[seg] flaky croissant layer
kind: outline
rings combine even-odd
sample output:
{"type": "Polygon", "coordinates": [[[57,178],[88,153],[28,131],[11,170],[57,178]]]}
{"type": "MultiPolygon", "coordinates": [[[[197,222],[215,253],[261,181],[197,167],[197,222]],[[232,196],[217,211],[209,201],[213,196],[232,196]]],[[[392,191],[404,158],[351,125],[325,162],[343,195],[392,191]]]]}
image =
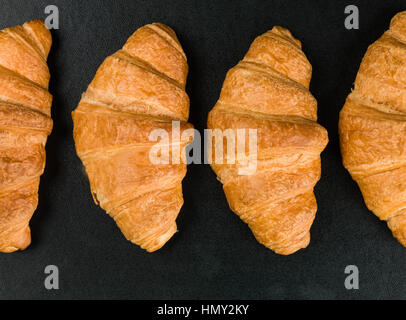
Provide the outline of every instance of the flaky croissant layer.
{"type": "Polygon", "coordinates": [[[348,97],[340,115],[339,129],[341,149],[344,165],[358,184],[362,192],[367,207],[382,220],[387,221],[389,227],[400,243],[406,246],[406,142],[405,138],[406,120],[406,11],[397,14],[391,21],[390,28],[384,35],[369,47],[362,61],[355,83],[355,87],[353,91],[348,97]]]}
{"type": "MultiPolygon", "coordinates": [[[[73,114],[75,140],[77,153],[85,166],[94,200],[98,204],[114,219],[126,238],[150,252],[160,249],[173,235],[177,230],[176,219],[183,204],[182,181],[186,173],[186,165],[182,163],[157,164],[151,163],[149,156],[153,147],[157,143],[150,140],[151,133],[159,129],[172,133],[172,121],[180,122],[180,133],[193,127],[187,123],[189,115],[189,99],[185,91],[188,68],[186,57],[173,29],[157,22],[138,29],[128,40],[124,47],[104,61],[73,114]]],[[[179,147],[184,151],[187,141],[177,147],[171,138],[171,149],[179,147]]]]}
{"type": "Polygon", "coordinates": [[[51,34],[42,21],[36,20],[27,23],[0,31],[0,251],[8,253],[27,248],[31,242],[29,223],[32,216],[37,207],[39,182],[45,166],[45,146],[48,136],[52,130],[52,120],[50,116],[52,97],[48,90],[50,75],[46,61],[52,44],[51,34]]]}
{"type": "MultiPolygon", "coordinates": [[[[310,239],[310,230],[318,206],[312,189],[320,178],[320,154],[329,142],[326,130],[317,123],[317,102],[308,90],[313,69],[301,49],[301,44],[288,30],[281,27],[274,28],[255,39],[243,61],[229,71],[224,83],[219,101],[209,115],[207,126],[211,129],[229,130],[250,129],[257,129],[257,169],[254,174],[242,175],[239,169],[241,164],[211,164],[222,184],[230,207],[251,229],[259,242],[279,254],[288,255],[308,246],[310,239]]],[[[227,146],[224,140],[224,151],[227,146]]]]}

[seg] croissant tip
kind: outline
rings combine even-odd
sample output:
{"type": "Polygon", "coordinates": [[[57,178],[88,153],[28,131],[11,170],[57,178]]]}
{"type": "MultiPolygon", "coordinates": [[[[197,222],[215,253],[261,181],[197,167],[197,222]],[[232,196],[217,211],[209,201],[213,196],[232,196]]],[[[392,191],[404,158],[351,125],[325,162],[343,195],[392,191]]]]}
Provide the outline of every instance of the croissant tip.
{"type": "Polygon", "coordinates": [[[165,28],[167,28],[171,30],[173,30],[172,28],[165,24],[160,22],[154,22],[149,25],[153,25],[167,29],[165,28]]]}
{"type": "Polygon", "coordinates": [[[309,239],[305,244],[301,244],[280,249],[272,249],[276,254],[284,256],[288,256],[296,253],[303,249],[307,248],[310,242],[310,236],[309,239]]]}
{"type": "Polygon", "coordinates": [[[302,48],[302,44],[300,40],[296,39],[293,35],[290,30],[281,26],[275,26],[268,32],[271,32],[283,37],[297,45],[300,49],[302,48]]]}
{"type": "Polygon", "coordinates": [[[20,250],[19,248],[13,247],[4,247],[6,248],[2,248],[1,247],[0,252],[6,254],[13,253],[20,250]]]}
{"type": "Polygon", "coordinates": [[[170,226],[168,230],[163,233],[148,239],[148,240],[140,242],[142,241],[136,239],[128,240],[132,243],[139,246],[143,249],[149,253],[153,253],[163,248],[166,244],[178,231],[178,229],[176,223],[175,223],[170,226]]]}
{"type": "Polygon", "coordinates": [[[399,242],[401,244],[405,247],[406,247],[406,211],[402,210],[399,215],[398,213],[397,215],[391,217],[387,220],[387,224],[390,229],[391,230],[393,235],[399,242]]]}
{"type": "Polygon", "coordinates": [[[43,19],[35,19],[28,21],[23,24],[40,24],[44,26],[45,26],[45,23],[43,19]]]}
{"type": "Polygon", "coordinates": [[[49,33],[50,36],[50,30],[47,28],[45,23],[44,20],[40,19],[34,19],[36,20],[31,20],[26,22],[22,25],[24,29],[25,28],[29,27],[33,29],[35,28],[39,28],[37,29],[43,31],[41,32],[49,33]]]}
{"type": "Polygon", "coordinates": [[[9,245],[4,247],[0,247],[0,253],[6,253],[4,254],[14,253],[19,251],[23,251],[27,249],[30,245],[31,243],[31,239],[25,243],[21,244],[21,246],[9,245]]]}
{"type": "Polygon", "coordinates": [[[174,40],[179,43],[178,39],[177,38],[176,33],[172,28],[165,24],[160,22],[154,22],[152,23],[147,25],[144,27],[160,28],[158,29],[169,35],[174,40]]]}
{"type": "Polygon", "coordinates": [[[25,22],[22,26],[23,28],[28,34],[35,42],[46,60],[48,56],[52,45],[52,36],[50,31],[46,26],[44,21],[40,19],[38,19],[25,22]]]}
{"type": "Polygon", "coordinates": [[[399,12],[392,18],[391,23],[393,23],[397,21],[398,20],[400,20],[405,19],[406,21],[406,11],[402,11],[400,12],[399,12]]]}

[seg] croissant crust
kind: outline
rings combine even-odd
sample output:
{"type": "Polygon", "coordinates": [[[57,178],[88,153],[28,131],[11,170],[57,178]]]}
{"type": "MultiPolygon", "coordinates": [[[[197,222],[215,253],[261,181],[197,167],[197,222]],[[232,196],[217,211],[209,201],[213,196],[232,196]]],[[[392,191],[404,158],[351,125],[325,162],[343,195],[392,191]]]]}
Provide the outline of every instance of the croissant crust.
{"type": "Polygon", "coordinates": [[[230,129],[257,129],[257,169],[254,174],[244,175],[239,172],[240,164],[211,164],[222,184],[230,207],[242,220],[248,224],[258,241],[277,253],[287,255],[307,246],[310,240],[310,228],[314,220],[317,207],[313,189],[320,177],[320,154],[328,143],[327,131],[317,123],[317,101],[308,90],[311,78],[312,67],[301,49],[301,43],[293,37],[289,30],[279,27],[274,28],[255,39],[244,59],[228,72],[221,93],[219,101],[209,115],[208,128],[225,130],[230,129]]]}
{"type": "Polygon", "coordinates": [[[40,178],[44,170],[45,162],[45,145],[53,125],[50,116],[52,97],[48,90],[50,75],[46,61],[51,47],[52,41],[50,32],[41,20],[35,20],[27,23],[0,31],[0,251],[7,253],[25,249],[31,242],[29,223],[38,203],[38,189],[40,178]]]}
{"type": "MultiPolygon", "coordinates": [[[[176,219],[183,204],[182,181],[186,173],[186,165],[182,163],[152,164],[149,158],[150,150],[156,142],[149,141],[150,134],[156,129],[162,129],[169,133],[171,153],[176,144],[172,140],[172,121],[180,121],[180,132],[194,128],[187,122],[189,115],[189,99],[185,91],[188,68],[186,57],[173,29],[157,22],[138,29],[128,40],[124,47],[104,61],[73,114],[75,140],[77,153],[85,166],[94,200],[98,204],[113,218],[127,239],[150,252],[160,249],[173,235],[177,230],[176,219]]],[[[185,147],[189,142],[181,142],[181,148],[185,147]]]]}
{"type": "Polygon", "coordinates": [[[358,184],[362,192],[367,207],[380,219],[386,221],[398,241],[406,247],[406,129],[406,12],[400,12],[392,19],[389,30],[379,39],[369,47],[362,61],[355,83],[354,90],[348,97],[340,115],[339,129],[341,149],[344,165],[358,184]]]}

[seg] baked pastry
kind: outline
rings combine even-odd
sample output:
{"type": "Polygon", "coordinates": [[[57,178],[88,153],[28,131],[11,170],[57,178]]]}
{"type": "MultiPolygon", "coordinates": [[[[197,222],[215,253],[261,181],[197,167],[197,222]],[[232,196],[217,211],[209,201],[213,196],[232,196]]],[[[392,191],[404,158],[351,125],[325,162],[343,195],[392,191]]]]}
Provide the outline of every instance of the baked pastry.
{"type": "Polygon", "coordinates": [[[362,61],[355,83],[355,87],[353,91],[348,97],[340,115],[339,129],[341,149],[344,165],[358,184],[362,192],[367,207],[380,219],[386,221],[393,234],[402,244],[406,247],[406,141],[405,137],[406,127],[406,12],[401,12],[392,19],[389,30],[379,39],[369,47],[362,61]]]}
{"type": "Polygon", "coordinates": [[[127,239],[150,252],[160,249],[173,235],[177,230],[176,219],[183,204],[182,181],[186,173],[186,164],[181,161],[173,161],[174,150],[180,148],[184,155],[184,148],[192,141],[175,139],[172,129],[178,122],[180,134],[193,127],[187,123],[189,115],[189,99],[185,91],[188,68],[186,56],[173,30],[167,26],[159,23],[154,23],[138,29],[128,40],[124,47],[104,61],[73,114],[75,140],[77,153],[84,165],[90,182],[91,190],[95,203],[100,205],[115,221],[127,239]],[[150,136],[156,130],[164,130],[170,136],[170,162],[158,164],[151,160],[150,154],[157,143],[150,140],[150,136]]]}
{"type": "Polygon", "coordinates": [[[27,248],[31,242],[29,223],[38,203],[38,190],[40,179],[45,167],[45,146],[48,136],[52,130],[53,123],[50,116],[52,97],[48,90],[50,75],[46,61],[51,47],[52,41],[51,33],[40,20],[34,20],[23,25],[5,29],[0,31],[0,251],[8,253],[27,248]]]}
{"type": "MultiPolygon", "coordinates": [[[[220,98],[208,117],[208,128],[222,130],[257,129],[257,170],[248,174],[241,174],[242,162],[220,164],[213,161],[212,166],[223,186],[230,207],[242,220],[248,224],[257,240],[262,244],[279,254],[288,255],[308,246],[310,239],[310,229],[315,217],[317,205],[313,190],[320,177],[321,166],[320,155],[328,143],[327,131],[317,123],[317,101],[308,90],[312,72],[312,67],[301,49],[301,44],[288,30],[281,27],[276,27],[260,36],[254,41],[244,59],[228,72],[222,89],[220,98]]],[[[215,142],[211,142],[214,161],[215,142]]],[[[227,149],[225,138],[223,151],[227,149]]]]}

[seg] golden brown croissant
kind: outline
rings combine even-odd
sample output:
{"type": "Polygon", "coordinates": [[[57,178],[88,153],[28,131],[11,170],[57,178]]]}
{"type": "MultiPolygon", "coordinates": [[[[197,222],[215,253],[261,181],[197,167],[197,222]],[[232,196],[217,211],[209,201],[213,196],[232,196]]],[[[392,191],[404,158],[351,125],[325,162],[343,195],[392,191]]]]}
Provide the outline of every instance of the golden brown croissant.
{"type": "Polygon", "coordinates": [[[281,27],[276,27],[258,37],[253,43],[243,61],[228,72],[219,101],[209,115],[208,128],[225,130],[230,129],[257,129],[257,171],[250,175],[241,175],[239,169],[239,162],[233,165],[212,163],[212,167],[223,184],[225,193],[231,209],[240,216],[242,220],[248,224],[259,242],[279,254],[287,255],[307,246],[310,240],[310,231],[317,209],[317,205],[313,190],[320,177],[320,154],[328,143],[327,131],[317,123],[317,102],[308,89],[313,69],[302,51],[300,41],[296,40],[288,30],[281,27]]]}
{"type": "MultiPolygon", "coordinates": [[[[124,47],[104,61],[73,114],[74,126],[74,136],[77,152],[85,167],[89,178],[93,198],[115,221],[127,239],[150,252],[160,249],[173,235],[177,230],[176,219],[183,204],[182,181],[186,173],[185,163],[152,164],[149,156],[155,142],[149,141],[150,134],[156,129],[162,129],[169,133],[172,139],[172,120],[180,121],[180,132],[193,127],[187,123],[189,115],[189,99],[185,91],[188,68],[186,56],[173,30],[159,22],[139,28],[128,40],[124,47]]],[[[171,140],[171,155],[176,143],[171,140]]],[[[182,142],[182,151],[188,143],[182,142]]]]}
{"type": "Polygon", "coordinates": [[[50,116],[52,97],[48,90],[50,75],[46,61],[52,44],[51,34],[42,21],[38,20],[25,23],[23,26],[17,26],[0,31],[0,251],[8,253],[25,249],[31,242],[29,223],[38,203],[38,190],[40,178],[44,170],[45,162],[45,146],[48,136],[52,130],[52,120],[50,116]]]}
{"type": "Polygon", "coordinates": [[[340,115],[339,127],[341,150],[344,164],[360,187],[367,207],[382,220],[387,222],[394,235],[402,244],[406,246],[406,112],[406,12],[401,12],[392,19],[390,29],[384,33],[382,37],[369,47],[362,61],[356,80],[353,92],[349,95],[340,115]]]}

